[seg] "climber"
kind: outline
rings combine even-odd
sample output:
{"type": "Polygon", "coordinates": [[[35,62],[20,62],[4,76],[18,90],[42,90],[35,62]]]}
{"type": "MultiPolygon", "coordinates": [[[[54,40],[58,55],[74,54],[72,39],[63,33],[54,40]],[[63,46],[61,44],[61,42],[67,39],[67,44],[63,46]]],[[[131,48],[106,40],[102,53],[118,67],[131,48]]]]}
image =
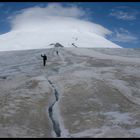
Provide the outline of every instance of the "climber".
{"type": "Polygon", "coordinates": [[[47,57],[44,53],[44,55],[41,54],[41,56],[43,59],[43,65],[45,66],[46,65],[47,57]]]}

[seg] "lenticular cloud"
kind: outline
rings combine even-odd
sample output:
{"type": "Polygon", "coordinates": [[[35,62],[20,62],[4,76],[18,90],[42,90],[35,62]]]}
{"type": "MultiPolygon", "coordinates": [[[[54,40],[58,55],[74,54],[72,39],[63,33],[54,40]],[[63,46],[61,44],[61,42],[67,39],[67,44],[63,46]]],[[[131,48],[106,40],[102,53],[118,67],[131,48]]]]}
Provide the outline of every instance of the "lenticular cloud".
{"type": "Polygon", "coordinates": [[[91,47],[102,48],[119,48],[121,47],[117,45],[110,41],[106,39],[106,35],[112,34],[111,33],[111,31],[98,24],[85,20],[87,13],[81,9],[77,7],[64,7],[59,4],[51,4],[46,7],[34,7],[26,9],[19,11],[16,15],[9,18],[11,23],[11,27],[12,27],[11,31],[5,34],[1,35],[0,36],[0,51],[14,50],[37,49],[42,48],[46,48],[50,47],[49,44],[54,43],[60,43],[65,47],[75,47],[71,45],[74,44],[78,47],[93,48],[91,47]]]}

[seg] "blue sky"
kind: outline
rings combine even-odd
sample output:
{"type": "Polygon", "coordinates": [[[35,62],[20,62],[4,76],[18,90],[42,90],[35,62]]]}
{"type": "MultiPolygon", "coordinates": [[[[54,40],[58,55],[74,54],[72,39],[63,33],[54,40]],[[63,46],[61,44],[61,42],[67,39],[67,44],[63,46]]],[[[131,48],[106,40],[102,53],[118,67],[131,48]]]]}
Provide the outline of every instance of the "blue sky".
{"type": "MultiPolygon", "coordinates": [[[[86,19],[103,26],[108,29],[112,32],[112,34],[107,36],[108,39],[123,47],[130,48],[136,48],[134,47],[140,48],[140,26],[139,28],[140,22],[140,2],[59,2],[57,3],[61,3],[64,7],[75,6],[79,8],[85,12],[87,16],[86,19]]],[[[36,6],[43,7],[47,6],[51,2],[0,2],[0,34],[3,34],[10,31],[11,30],[10,17],[17,14],[17,13],[23,9],[25,9],[36,6]]]]}

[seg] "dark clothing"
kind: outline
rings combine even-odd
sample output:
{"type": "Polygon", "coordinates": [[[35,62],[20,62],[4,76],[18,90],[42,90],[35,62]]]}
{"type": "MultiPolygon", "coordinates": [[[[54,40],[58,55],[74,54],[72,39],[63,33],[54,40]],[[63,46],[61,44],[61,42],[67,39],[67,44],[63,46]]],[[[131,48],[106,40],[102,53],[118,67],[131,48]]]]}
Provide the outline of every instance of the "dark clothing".
{"type": "Polygon", "coordinates": [[[56,52],[58,56],[58,51],[56,51],[56,52]]]}
{"type": "Polygon", "coordinates": [[[43,58],[43,64],[45,67],[46,63],[47,57],[44,53],[44,57],[41,53],[41,57],[43,58]]]}

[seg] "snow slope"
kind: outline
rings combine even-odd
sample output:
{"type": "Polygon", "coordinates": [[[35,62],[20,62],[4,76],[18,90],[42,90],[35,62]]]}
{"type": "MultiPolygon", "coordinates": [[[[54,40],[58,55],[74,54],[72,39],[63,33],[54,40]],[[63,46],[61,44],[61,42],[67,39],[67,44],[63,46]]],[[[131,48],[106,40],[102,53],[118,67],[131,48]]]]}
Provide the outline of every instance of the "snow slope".
{"type": "Polygon", "coordinates": [[[58,137],[55,133],[54,128],[61,132],[60,137],[89,137],[93,138],[98,137],[111,137],[115,138],[122,137],[140,137],[140,60],[140,49],[98,49],[92,48],[88,49],[82,48],[59,48],[59,52],[57,56],[55,49],[51,48],[52,49],[45,49],[22,51],[0,52],[0,129],[0,137],[58,137]],[[48,57],[47,65],[44,67],[42,63],[41,53],[45,53],[48,57]],[[52,119],[60,125],[53,127],[50,117],[48,109],[52,110],[52,119]]]}
{"type": "Polygon", "coordinates": [[[77,46],[79,47],[100,48],[121,48],[121,47],[114,43],[106,39],[106,35],[111,33],[110,32],[110,31],[99,25],[94,24],[87,21],[83,21],[76,19],[71,19],[69,18],[64,20],[58,19],[52,19],[48,22],[40,23],[28,23],[26,26],[25,24],[13,29],[9,32],[5,34],[0,35],[0,51],[15,50],[37,49],[40,48],[49,48],[52,46],[48,46],[52,43],[56,43],[58,42],[61,44],[66,47],[75,47],[71,44],[73,43],[77,46]]]}

